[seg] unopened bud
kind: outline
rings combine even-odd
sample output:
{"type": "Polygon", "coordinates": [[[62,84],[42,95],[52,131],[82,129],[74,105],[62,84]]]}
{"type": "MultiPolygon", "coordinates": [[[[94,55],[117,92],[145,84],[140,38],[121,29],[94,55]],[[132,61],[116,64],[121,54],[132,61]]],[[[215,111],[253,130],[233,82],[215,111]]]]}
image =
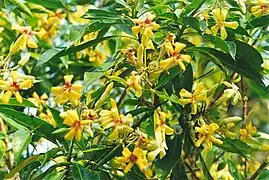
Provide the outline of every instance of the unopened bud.
{"type": "Polygon", "coordinates": [[[233,123],[238,122],[242,120],[242,117],[234,116],[235,117],[230,117],[226,118],[221,121],[221,124],[233,123]]]}
{"type": "Polygon", "coordinates": [[[22,67],[23,66],[29,61],[31,55],[29,54],[26,55],[22,58],[21,59],[18,63],[18,65],[22,67]]]}
{"type": "Polygon", "coordinates": [[[101,96],[99,100],[95,103],[95,109],[99,108],[104,102],[110,93],[113,87],[114,83],[112,81],[107,87],[104,92],[101,96]]]}
{"type": "Polygon", "coordinates": [[[143,66],[143,62],[144,48],[143,44],[140,44],[138,48],[137,55],[137,63],[139,68],[143,66]]]}

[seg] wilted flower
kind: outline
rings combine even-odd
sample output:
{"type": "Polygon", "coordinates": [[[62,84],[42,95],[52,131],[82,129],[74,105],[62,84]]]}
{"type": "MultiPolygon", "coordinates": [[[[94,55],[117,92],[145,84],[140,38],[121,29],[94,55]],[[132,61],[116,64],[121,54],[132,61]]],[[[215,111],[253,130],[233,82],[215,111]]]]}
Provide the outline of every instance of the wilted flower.
{"type": "Polygon", "coordinates": [[[244,129],[240,129],[240,138],[244,140],[249,139],[247,138],[252,138],[252,137],[257,131],[256,127],[252,125],[252,122],[249,122],[246,126],[246,128],[244,129]]]}
{"type": "Polygon", "coordinates": [[[228,88],[229,89],[225,89],[223,94],[222,97],[217,100],[215,104],[218,105],[222,103],[227,101],[227,100],[231,99],[231,103],[234,105],[238,103],[238,101],[242,99],[239,89],[234,83],[230,83],[225,81],[221,83],[225,84],[228,88]]]}
{"type": "Polygon", "coordinates": [[[227,14],[228,14],[228,9],[223,9],[217,8],[212,10],[213,16],[214,19],[216,23],[217,24],[210,28],[212,29],[213,35],[216,35],[220,28],[220,35],[222,39],[226,39],[227,37],[227,33],[225,29],[225,27],[230,27],[228,28],[236,29],[238,26],[238,22],[235,21],[231,22],[225,22],[227,14]]]}
{"type": "Polygon", "coordinates": [[[141,78],[138,74],[137,76],[137,72],[133,71],[132,72],[130,76],[127,80],[128,89],[129,88],[134,88],[137,93],[138,96],[141,96],[142,94],[142,88],[140,84],[141,83],[141,79],[140,81],[141,78]]]}
{"type": "Polygon", "coordinates": [[[10,99],[12,95],[15,95],[16,99],[19,103],[22,103],[23,101],[19,91],[23,89],[28,89],[32,87],[33,85],[33,81],[34,77],[33,77],[26,79],[23,78],[19,76],[18,72],[14,71],[12,71],[11,74],[11,79],[10,81],[0,80],[0,89],[6,92],[4,94],[2,97],[2,102],[6,104],[8,104],[10,99]]]}
{"type": "Polygon", "coordinates": [[[52,87],[51,92],[56,96],[55,101],[58,103],[63,104],[69,101],[74,105],[77,105],[78,103],[78,101],[82,95],[83,86],[80,84],[71,84],[72,78],[73,80],[73,75],[65,75],[64,77],[65,83],[63,86],[59,87],[52,87]]]}

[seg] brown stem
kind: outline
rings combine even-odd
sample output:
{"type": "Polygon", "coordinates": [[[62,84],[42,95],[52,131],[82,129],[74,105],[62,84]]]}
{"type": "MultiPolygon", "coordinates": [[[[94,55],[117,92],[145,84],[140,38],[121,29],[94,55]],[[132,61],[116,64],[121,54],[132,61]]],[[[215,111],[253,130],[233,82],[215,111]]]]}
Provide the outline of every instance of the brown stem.
{"type": "Polygon", "coordinates": [[[242,104],[242,116],[244,124],[246,123],[247,111],[247,101],[248,99],[246,95],[246,89],[244,85],[244,80],[242,75],[241,77],[241,88],[242,104]]]}

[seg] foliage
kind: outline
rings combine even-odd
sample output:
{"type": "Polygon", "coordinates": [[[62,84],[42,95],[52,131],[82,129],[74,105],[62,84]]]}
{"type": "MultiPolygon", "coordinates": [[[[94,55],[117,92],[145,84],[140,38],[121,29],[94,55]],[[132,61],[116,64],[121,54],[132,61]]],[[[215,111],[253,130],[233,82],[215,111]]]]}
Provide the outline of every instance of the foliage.
{"type": "Polygon", "coordinates": [[[265,0],[224,0],[186,0],[182,1],[166,0],[113,0],[109,1],[59,0],[26,0],[6,0],[0,2],[0,45],[1,49],[0,64],[0,153],[1,179],[17,178],[26,179],[238,179],[268,179],[268,155],[269,147],[268,112],[269,42],[268,38],[269,18],[269,2],[265,0]]]}

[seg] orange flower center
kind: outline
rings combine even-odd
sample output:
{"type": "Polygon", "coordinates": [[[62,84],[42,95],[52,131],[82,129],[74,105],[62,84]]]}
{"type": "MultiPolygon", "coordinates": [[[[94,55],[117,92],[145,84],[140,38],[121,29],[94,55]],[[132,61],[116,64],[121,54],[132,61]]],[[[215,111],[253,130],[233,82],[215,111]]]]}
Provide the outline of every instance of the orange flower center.
{"type": "Polygon", "coordinates": [[[77,129],[81,128],[81,123],[78,119],[78,121],[75,121],[72,125],[73,128],[77,129]]]}
{"type": "Polygon", "coordinates": [[[138,159],[139,158],[134,155],[132,153],[131,156],[130,155],[129,160],[133,163],[135,163],[138,159]]]}
{"type": "Polygon", "coordinates": [[[12,81],[11,86],[12,91],[18,91],[19,89],[19,84],[17,82],[13,82],[12,81]]]}
{"type": "Polygon", "coordinates": [[[152,21],[151,20],[147,18],[144,23],[147,24],[151,24],[152,21]]]}

